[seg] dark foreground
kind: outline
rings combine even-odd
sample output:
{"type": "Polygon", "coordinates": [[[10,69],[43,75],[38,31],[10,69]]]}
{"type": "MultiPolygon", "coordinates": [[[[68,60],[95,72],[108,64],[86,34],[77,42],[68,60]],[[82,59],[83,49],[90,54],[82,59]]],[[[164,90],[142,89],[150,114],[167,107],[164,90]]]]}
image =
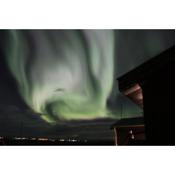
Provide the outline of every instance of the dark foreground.
{"type": "Polygon", "coordinates": [[[52,145],[52,146],[56,145],[54,146],[77,146],[75,145],[84,146],[107,146],[114,145],[114,142],[110,140],[106,140],[98,141],[93,140],[87,141],[88,140],[83,141],[75,140],[60,140],[55,140],[49,139],[51,140],[46,139],[42,138],[44,139],[31,140],[33,139],[17,139],[5,138],[0,140],[0,144],[1,146],[5,145],[18,146],[27,146],[31,145],[36,146],[34,145],[43,146],[52,145]]]}

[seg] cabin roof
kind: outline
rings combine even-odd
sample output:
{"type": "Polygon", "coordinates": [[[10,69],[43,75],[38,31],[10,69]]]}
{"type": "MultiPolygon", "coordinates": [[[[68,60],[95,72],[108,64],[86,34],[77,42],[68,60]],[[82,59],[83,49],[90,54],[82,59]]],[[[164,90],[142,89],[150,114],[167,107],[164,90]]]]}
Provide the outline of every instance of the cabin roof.
{"type": "Polygon", "coordinates": [[[117,79],[119,83],[119,89],[120,91],[124,91],[130,88],[136,84],[140,84],[141,85],[146,79],[159,70],[166,66],[165,65],[170,63],[170,65],[172,61],[175,61],[175,46],[174,46],[170,48],[156,56],[150,59],[144,63],[140,65],[134,69],[123,75],[117,78],[117,79]]]}

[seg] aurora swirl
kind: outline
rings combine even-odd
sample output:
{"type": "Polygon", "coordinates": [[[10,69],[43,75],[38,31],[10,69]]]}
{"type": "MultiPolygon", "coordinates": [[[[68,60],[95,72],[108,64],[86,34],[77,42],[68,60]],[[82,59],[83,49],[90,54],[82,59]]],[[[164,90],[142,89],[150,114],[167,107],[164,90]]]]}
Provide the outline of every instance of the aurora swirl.
{"type": "Polygon", "coordinates": [[[41,117],[48,122],[53,122],[59,119],[92,119],[98,117],[104,117],[113,115],[107,106],[107,101],[112,91],[114,79],[114,34],[112,30],[50,30],[52,31],[44,30],[40,31],[36,30],[23,31],[19,30],[10,30],[8,36],[5,49],[7,63],[10,70],[16,81],[21,96],[27,105],[34,111],[41,114],[41,117]]]}

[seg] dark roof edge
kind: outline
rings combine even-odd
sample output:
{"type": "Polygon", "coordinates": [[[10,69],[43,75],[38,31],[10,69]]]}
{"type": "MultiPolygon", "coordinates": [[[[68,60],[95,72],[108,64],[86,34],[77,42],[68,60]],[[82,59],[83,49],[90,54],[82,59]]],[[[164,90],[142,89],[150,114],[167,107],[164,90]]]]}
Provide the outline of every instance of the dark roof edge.
{"type": "Polygon", "coordinates": [[[145,62],[128,72],[121,76],[117,78],[118,81],[124,83],[124,84],[126,83],[127,84],[132,82],[133,83],[137,82],[143,79],[143,77],[150,75],[153,72],[160,68],[166,64],[171,60],[174,60],[175,62],[175,57],[172,56],[175,56],[175,46],[173,46],[168,49],[162,52],[156,56],[152,57],[152,58],[145,62]],[[165,58],[166,56],[166,60],[165,58]]]}

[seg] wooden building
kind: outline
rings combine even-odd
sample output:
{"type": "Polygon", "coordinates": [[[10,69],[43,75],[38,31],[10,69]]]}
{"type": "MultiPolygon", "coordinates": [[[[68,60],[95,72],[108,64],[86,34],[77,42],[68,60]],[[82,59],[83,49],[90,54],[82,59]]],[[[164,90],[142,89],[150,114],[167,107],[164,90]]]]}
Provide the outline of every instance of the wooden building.
{"type": "MultiPolygon", "coordinates": [[[[129,98],[143,109],[144,116],[143,120],[143,124],[145,128],[146,145],[175,145],[175,84],[175,47],[172,47],[153,58],[141,65],[137,67],[133,70],[118,78],[120,92],[129,98]]],[[[120,123],[118,123],[117,126],[118,128],[120,123]]]]}
{"type": "Polygon", "coordinates": [[[135,118],[130,118],[122,119],[117,122],[113,125],[112,126],[113,131],[114,129],[115,137],[115,145],[136,145],[145,144],[145,133],[144,122],[143,117],[133,117],[135,118]]]}

